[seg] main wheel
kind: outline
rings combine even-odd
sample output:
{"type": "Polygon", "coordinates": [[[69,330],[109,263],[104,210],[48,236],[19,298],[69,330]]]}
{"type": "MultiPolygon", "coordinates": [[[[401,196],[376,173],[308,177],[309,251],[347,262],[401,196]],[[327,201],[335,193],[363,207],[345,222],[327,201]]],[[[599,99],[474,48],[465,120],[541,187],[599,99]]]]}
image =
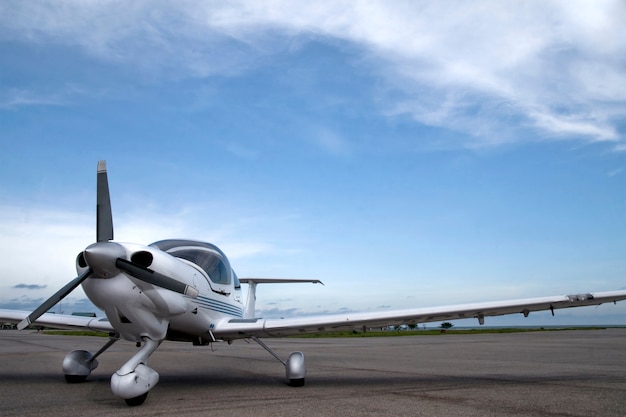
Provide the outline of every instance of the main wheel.
{"type": "Polygon", "coordinates": [[[133,406],[131,407],[142,405],[145,401],[148,395],[148,392],[145,393],[139,396],[127,399],[125,399],[125,401],[128,406],[133,406]]]}
{"type": "Polygon", "coordinates": [[[304,386],[305,382],[305,378],[298,378],[296,379],[290,379],[289,381],[289,385],[293,387],[300,387],[304,386]]]}
{"type": "Polygon", "coordinates": [[[85,381],[88,375],[73,375],[65,374],[65,379],[67,383],[81,383],[85,381]]]}

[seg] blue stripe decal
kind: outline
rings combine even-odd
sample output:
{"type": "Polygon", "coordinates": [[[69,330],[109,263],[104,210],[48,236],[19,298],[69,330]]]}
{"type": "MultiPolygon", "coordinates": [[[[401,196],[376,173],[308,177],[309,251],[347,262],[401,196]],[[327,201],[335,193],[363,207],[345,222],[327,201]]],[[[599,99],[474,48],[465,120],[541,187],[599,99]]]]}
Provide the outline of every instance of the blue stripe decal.
{"type": "Polygon", "coordinates": [[[208,303],[204,303],[200,302],[202,303],[197,303],[202,307],[204,307],[213,310],[236,316],[242,316],[242,311],[237,309],[227,308],[226,308],[222,306],[216,306],[208,303]]]}
{"type": "Polygon", "coordinates": [[[194,301],[200,306],[204,308],[226,314],[231,315],[238,317],[243,317],[243,308],[242,308],[210,298],[199,295],[194,301]]]}
{"type": "MultiPolygon", "coordinates": [[[[217,312],[231,316],[233,316],[233,315],[232,313],[223,310],[201,305],[198,306],[203,309],[217,312]]],[[[239,315],[238,315],[234,315],[235,317],[243,317],[239,315]]]]}
{"type": "Polygon", "coordinates": [[[236,314],[243,314],[243,309],[239,307],[213,299],[201,296],[198,296],[199,303],[209,306],[223,309],[228,310],[236,314]]]}
{"type": "Polygon", "coordinates": [[[204,308],[207,309],[219,312],[230,315],[238,316],[238,317],[242,316],[241,312],[235,312],[232,310],[227,309],[216,306],[213,306],[209,304],[202,303],[198,303],[199,306],[204,308]]]}
{"type": "Polygon", "coordinates": [[[228,311],[235,314],[238,314],[242,312],[242,310],[228,305],[212,302],[211,301],[199,300],[198,303],[205,306],[215,308],[222,310],[228,311]]]}

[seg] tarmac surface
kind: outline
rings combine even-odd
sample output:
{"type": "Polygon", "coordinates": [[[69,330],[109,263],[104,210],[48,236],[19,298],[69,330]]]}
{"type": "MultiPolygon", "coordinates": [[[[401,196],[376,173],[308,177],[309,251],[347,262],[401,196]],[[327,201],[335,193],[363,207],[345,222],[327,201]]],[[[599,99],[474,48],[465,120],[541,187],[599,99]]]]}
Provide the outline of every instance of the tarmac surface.
{"type": "Polygon", "coordinates": [[[150,366],[160,373],[160,381],[142,406],[130,407],[110,392],[110,377],[136,350],[135,345],[121,340],[99,358],[100,365],[83,384],[65,384],[61,366],[64,355],[75,348],[95,352],[106,342],[105,338],[46,335],[35,332],[0,331],[0,416],[311,416],[585,416],[626,416],[626,329],[608,329],[499,334],[418,336],[371,338],[263,339],[284,358],[292,351],[304,351],[307,364],[307,378],[305,387],[295,388],[286,385],[283,366],[257,344],[240,341],[229,345],[222,343],[197,348],[188,343],[164,342],[151,358],[150,366]]]}

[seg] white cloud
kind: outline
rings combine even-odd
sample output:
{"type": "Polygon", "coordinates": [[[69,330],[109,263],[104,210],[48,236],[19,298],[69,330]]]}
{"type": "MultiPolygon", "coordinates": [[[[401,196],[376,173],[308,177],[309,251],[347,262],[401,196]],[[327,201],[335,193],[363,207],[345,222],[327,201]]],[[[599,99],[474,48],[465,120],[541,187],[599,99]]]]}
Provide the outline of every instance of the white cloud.
{"type": "Polygon", "coordinates": [[[620,138],[614,127],[611,126],[602,121],[595,120],[591,117],[586,117],[582,115],[575,115],[571,116],[565,115],[560,116],[552,114],[547,110],[530,112],[531,119],[535,120],[536,125],[545,130],[559,135],[576,136],[587,136],[593,141],[615,141],[620,138]]]}
{"type": "Polygon", "coordinates": [[[332,130],[325,128],[314,128],[312,136],[313,143],[315,144],[323,150],[334,156],[348,156],[350,153],[350,146],[347,140],[332,130]]]}
{"type": "MultiPolygon", "coordinates": [[[[17,304],[31,305],[30,296],[35,293],[43,299],[51,295],[76,276],[75,257],[90,241],[93,235],[92,220],[80,213],[43,210],[26,206],[12,206],[0,205],[0,228],[3,232],[0,238],[0,250],[4,260],[0,265],[0,275],[2,294],[0,301],[4,303],[10,300],[16,300],[17,304]],[[34,291],[14,287],[22,282],[34,285],[41,285],[46,287],[34,291]],[[29,299],[25,300],[21,297],[28,293],[29,299]]],[[[79,289],[71,295],[85,297],[83,291],[79,289]]]]}
{"type": "Polygon", "coordinates": [[[23,106],[41,105],[52,106],[63,105],[67,103],[67,100],[58,93],[53,93],[49,95],[43,94],[39,91],[35,91],[22,89],[10,89],[7,91],[0,92],[0,109],[11,109],[23,106]]]}
{"type": "MultiPolygon", "coordinates": [[[[93,241],[95,237],[95,223],[94,214],[71,210],[40,208],[28,203],[10,205],[0,205],[0,251],[5,261],[0,264],[0,275],[1,287],[0,304],[29,295],[28,303],[35,292],[38,297],[47,298],[76,276],[75,256],[93,241]],[[43,286],[36,290],[21,288],[24,283],[43,286]]],[[[294,216],[251,217],[209,204],[183,208],[176,212],[164,212],[147,202],[143,208],[125,212],[120,210],[114,214],[115,241],[149,244],[155,241],[170,238],[185,238],[211,242],[219,245],[233,263],[233,267],[240,272],[239,265],[249,268],[256,266],[261,272],[272,268],[267,263],[275,263],[286,255],[295,253],[296,247],[279,241],[288,228],[293,233],[294,216]],[[209,218],[205,213],[213,213],[209,218]]],[[[77,289],[70,297],[85,298],[81,289],[77,289]]],[[[119,201],[117,207],[124,207],[119,201]]]]}
{"type": "Polygon", "coordinates": [[[592,142],[600,140],[619,140],[616,123],[625,114],[626,78],[622,60],[626,35],[623,18],[626,7],[623,2],[609,0],[592,2],[506,2],[485,0],[480,2],[426,2],[342,1],[306,3],[286,1],[244,2],[136,2],[106,1],[24,2],[1,5],[0,34],[3,39],[75,45],[99,59],[172,77],[204,77],[216,74],[237,74],[275,54],[288,53],[301,42],[314,40],[355,47],[367,59],[357,62],[360,69],[383,78],[394,93],[382,101],[388,114],[406,113],[422,123],[470,132],[480,144],[487,145],[510,141],[512,136],[508,121],[513,118],[529,124],[548,137],[574,137],[592,142]]]}

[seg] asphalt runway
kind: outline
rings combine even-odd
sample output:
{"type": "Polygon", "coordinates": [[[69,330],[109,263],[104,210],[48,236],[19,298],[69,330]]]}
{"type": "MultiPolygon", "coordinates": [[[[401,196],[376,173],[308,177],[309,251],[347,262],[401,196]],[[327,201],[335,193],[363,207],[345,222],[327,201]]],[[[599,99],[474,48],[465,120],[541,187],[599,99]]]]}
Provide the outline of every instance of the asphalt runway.
{"type": "Polygon", "coordinates": [[[304,351],[307,363],[307,381],[303,388],[286,386],[283,366],[257,344],[243,341],[196,348],[189,343],[164,342],[151,359],[150,366],[160,373],[160,382],[150,393],[144,405],[132,408],[111,394],[109,384],[110,376],[137,350],[132,343],[120,341],[100,357],[100,365],[83,384],[66,384],[60,365],[67,352],[76,349],[98,350],[107,340],[102,338],[47,335],[34,332],[0,331],[0,416],[177,416],[480,416],[626,416],[626,329],[609,329],[505,334],[420,336],[383,338],[301,339],[263,339],[285,357],[293,350],[304,351]]]}

